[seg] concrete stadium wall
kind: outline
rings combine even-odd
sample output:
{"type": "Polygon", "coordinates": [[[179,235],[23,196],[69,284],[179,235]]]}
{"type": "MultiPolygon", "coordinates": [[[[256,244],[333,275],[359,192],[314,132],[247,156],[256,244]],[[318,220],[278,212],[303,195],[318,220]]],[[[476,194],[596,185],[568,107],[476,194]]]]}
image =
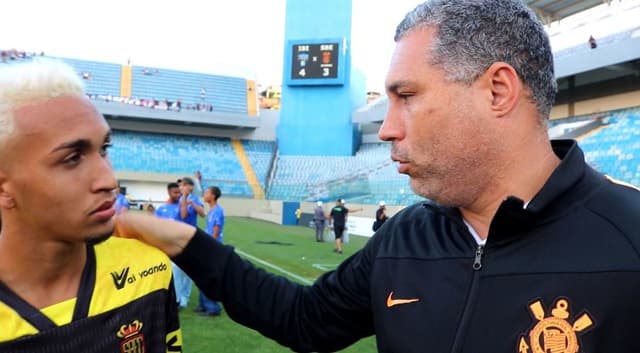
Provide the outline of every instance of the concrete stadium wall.
{"type": "Polygon", "coordinates": [[[174,182],[182,176],[169,174],[144,173],[122,172],[116,172],[116,176],[121,186],[126,187],[127,195],[130,199],[150,201],[155,204],[158,204],[166,201],[168,197],[166,186],[168,182],[174,182]]]}
{"type": "Polygon", "coordinates": [[[201,126],[185,125],[163,122],[159,120],[155,121],[150,119],[143,121],[121,118],[106,117],[109,125],[112,129],[118,129],[134,131],[176,134],[200,136],[207,136],[224,137],[251,140],[255,140],[274,141],[276,137],[275,132],[279,119],[279,111],[273,110],[260,110],[260,125],[256,128],[235,128],[231,129],[225,128],[218,128],[211,126],[201,126]]]}
{"type": "Polygon", "coordinates": [[[602,112],[638,106],[640,103],[640,90],[637,91],[614,95],[606,97],[588,100],[575,103],[575,115],[581,115],[602,112]]]}
{"type": "Polygon", "coordinates": [[[570,116],[570,108],[569,104],[554,106],[549,117],[552,119],[560,119],[575,116],[591,114],[638,106],[640,103],[640,90],[636,91],[623,93],[600,98],[586,100],[573,103],[574,114],[570,116]]]}
{"type": "MultiPolygon", "coordinates": [[[[374,205],[368,204],[365,205],[361,204],[351,204],[347,202],[346,207],[351,210],[350,215],[375,218],[375,213],[378,208],[378,205],[374,205]]],[[[301,202],[301,209],[304,214],[313,214],[317,203],[309,202],[301,202]]],[[[391,216],[406,207],[404,206],[399,206],[387,205],[387,215],[391,216]]],[[[331,209],[335,206],[335,203],[324,203],[323,208],[328,215],[331,209]]]]}
{"type": "MultiPolygon", "coordinates": [[[[264,200],[227,197],[223,194],[218,203],[225,209],[225,215],[253,218],[278,224],[283,224],[283,200],[264,200]]],[[[122,185],[126,187],[128,196],[132,199],[137,200],[151,201],[155,206],[167,201],[166,183],[175,180],[180,176],[151,174],[147,175],[147,180],[135,179],[135,177],[145,177],[140,173],[116,173],[122,185]]],[[[374,219],[378,205],[348,204],[347,207],[352,211],[351,216],[374,219]]],[[[304,218],[311,219],[316,206],[316,202],[301,202],[300,206],[304,218]]],[[[405,207],[404,206],[387,205],[387,213],[390,217],[405,207]]],[[[335,203],[325,203],[323,207],[325,214],[329,213],[335,203]]]]}

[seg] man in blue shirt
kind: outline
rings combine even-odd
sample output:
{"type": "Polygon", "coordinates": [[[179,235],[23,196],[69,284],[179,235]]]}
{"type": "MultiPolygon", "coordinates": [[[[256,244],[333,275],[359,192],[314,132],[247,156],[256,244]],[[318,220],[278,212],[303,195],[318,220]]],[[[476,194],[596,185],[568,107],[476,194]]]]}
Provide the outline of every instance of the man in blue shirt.
{"type": "Polygon", "coordinates": [[[122,189],[120,185],[118,185],[116,189],[116,193],[115,206],[116,214],[120,214],[129,210],[130,205],[125,195],[125,192],[123,188],[122,189]]]}
{"type": "Polygon", "coordinates": [[[158,207],[155,212],[155,215],[161,218],[176,220],[180,220],[179,215],[180,208],[179,207],[179,200],[181,195],[180,188],[179,184],[175,182],[167,183],[167,190],[169,198],[166,203],[163,204],[158,207]]]}
{"type": "Polygon", "coordinates": [[[221,190],[216,186],[211,186],[206,189],[204,195],[204,201],[209,205],[210,209],[207,215],[206,232],[219,242],[223,243],[224,214],[224,210],[217,202],[221,194],[221,190]]]}
{"type": "MultiPolygon", "coordinates": [[[[204,201],[208,204],[209,208],[206,219],[206,232],[209,234],[220,243],[223,243],[224,214],[224,210],[217,202],[221,194],[221,190],[216,186],[211,186],[206,189],[204,193],[204,201]]],[[[199,306],[197,311],[209,316],[215,316],[219,315],[222,309],[219,303],[208,298],[200,290],[199,299],[199,306]]]]}
{"type": "MultiPolygon", "coordinates": [[[[201,200],[193,192],[195,183],[193,179],[189,177],[185,177],[180,180],[179,187],[181,195],[178,201],[178,215],[177,220],[197,227],[197,216],[205,216],[204,208],[201,200]]],[[[182,271],[176,266],[174,266],[175,271],[174,276],[174,280],[177,296],[178,304],[181,309],[187,307],[190,296],[192,287],[192,280],[182,271]]]]}
{"type": "Polygon", "coordinates": [[[181,189],[182,195],[179,200],[180,214],[180,220],[185,223],[195,226],[197,226],[197,219],[198,215],[205,218],[205,214],[203,204],[197,196],[193,195],[194,185],[195,185],[194,180],[190,177],[185,177],[181,179],[181,189]]]}
{"type": "MultiPolygon", "coordinates": [[[[180,185],[176,182],[171,182],[167,184],[168,201],[157,208],[155,212],[155,216],[162,218],[180,221],[180,204],[179,202],[181,195],[180,185]]],[[[191,282],[188,276],[177,266],[172,261],[173,278],[177,304],[179,308],[183,308],[187,307],[190,294],[191,282]]]]}

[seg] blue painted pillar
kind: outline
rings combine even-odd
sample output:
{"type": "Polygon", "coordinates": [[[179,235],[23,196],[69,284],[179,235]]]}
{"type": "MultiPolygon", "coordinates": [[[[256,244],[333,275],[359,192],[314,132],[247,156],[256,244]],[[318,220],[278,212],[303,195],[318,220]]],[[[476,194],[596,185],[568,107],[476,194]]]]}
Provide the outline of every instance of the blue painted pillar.
{"type": "Polygon", "coordinates": [[[365,102],[365,84],[364,77],[360,75],[353,75],[351,67],[351,32],[352,0],[326,0],[320,1],[298,0],[288,0],[286,8],[285,48],[280,119],[277,131],[279,152],[283,155],[330,155],[339,156],[352,155],[359,145],[359,134],[352,122],[352,111],[365,102]]]}

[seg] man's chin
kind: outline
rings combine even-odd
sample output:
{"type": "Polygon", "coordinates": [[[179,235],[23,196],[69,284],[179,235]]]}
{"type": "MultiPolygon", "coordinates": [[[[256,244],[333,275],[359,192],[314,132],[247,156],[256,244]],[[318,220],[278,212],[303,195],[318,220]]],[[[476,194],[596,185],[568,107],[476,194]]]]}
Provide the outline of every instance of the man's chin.
{"type": "Polygon", "coordinates": [[[88,244],[90,244],[94,245],[99,244],[105,241],[111,237],[113,233],[114,229],[112,229],[108,232],[100,233],[96,235],[90,236],[90,237],[87,241],[88,244]]]}

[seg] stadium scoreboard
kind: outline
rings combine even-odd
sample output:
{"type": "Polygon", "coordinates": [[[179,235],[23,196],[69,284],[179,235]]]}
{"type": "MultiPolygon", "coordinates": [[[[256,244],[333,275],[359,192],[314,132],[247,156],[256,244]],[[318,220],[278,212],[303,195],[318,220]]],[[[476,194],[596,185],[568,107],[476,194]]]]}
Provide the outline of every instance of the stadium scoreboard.
{"type": "Polygon", "coordinates": [[[340,45],[337,43],[309,44],[295,44],[292,49],[293,54],[292,61],[292,79],[312,79],[333,78],[337,78],[337,71],[339,67],[338,56],[338,52],[340,45]]]}
{"type": "Polygon", "coordinates": [[[291,86],[302,85],[344,85],[344,66],[346,66],[346,44],[344,39],[329,39],[326,40],[290,41],[287,45],[287,67],[286,84],[291,86]]]}

